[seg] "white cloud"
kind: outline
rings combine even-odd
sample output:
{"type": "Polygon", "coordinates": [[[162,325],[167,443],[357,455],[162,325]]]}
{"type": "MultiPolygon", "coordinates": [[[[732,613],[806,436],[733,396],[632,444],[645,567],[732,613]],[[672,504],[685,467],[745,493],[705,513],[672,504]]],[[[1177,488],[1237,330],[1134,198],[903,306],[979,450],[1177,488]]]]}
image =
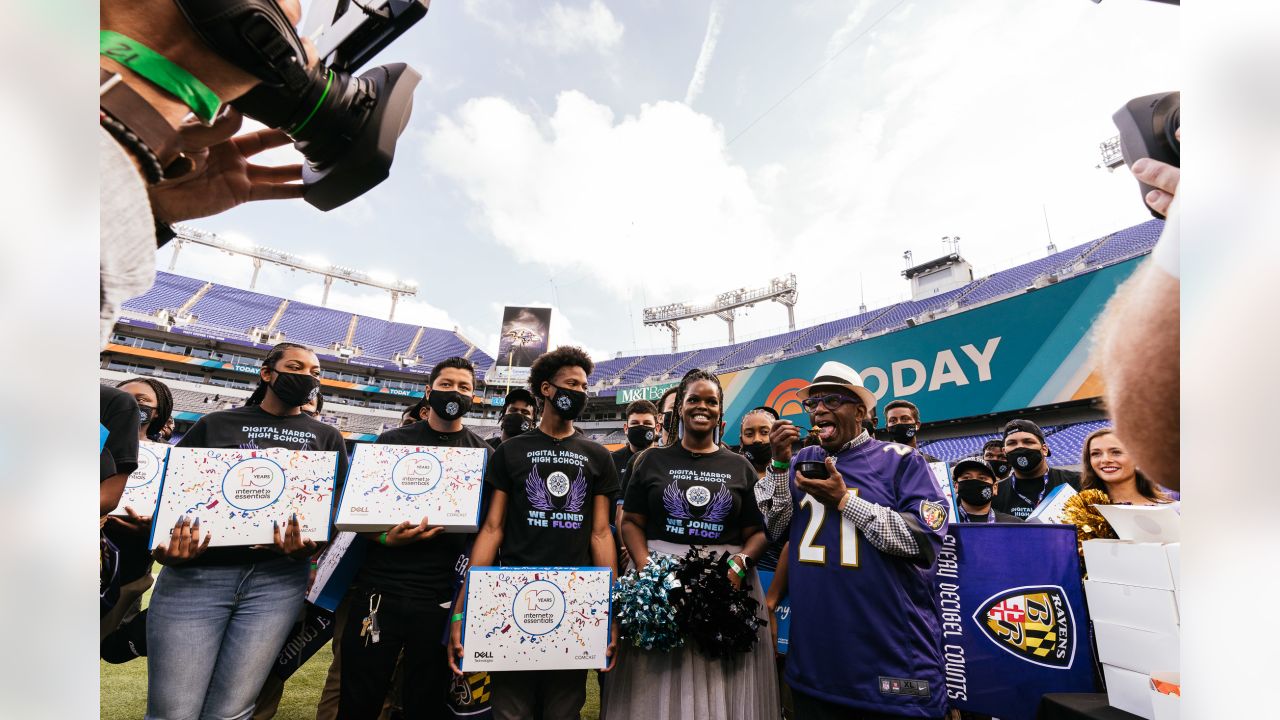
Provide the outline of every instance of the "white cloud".
{"type": "Polygon", "coordinates": [[[777,250],[769,226],[769,208],[758,199],[747,172],[725,155],[723,131],[711,119],[678,102],[661,102],[642,106],[639,114],[616,121],[612,110],[573,90],[559,94],[554,115],[541,121],[500,98],[470,100],[452,117],[441,117],[425,145],[428,169],[452,181],[475,206],[479,226],[507,248],[515,261],[540,264],[561,278],[588,272],[617,299],[626,299],[633,288],[644,287],[650,299],[680,300],[679,295],[708,295],[769,277],[777,250]]]}
{"type": "Polygon", "coordinates": [[[601,0],[592,0],[586,8],[568,7],[558,2],[546,9],[530,37],[537,44],[561,55],[590,50],[603,54],[610,52],[620,44],[624,33],[624,27],[601,0]]]}
{"type": "Polygon", "coordinates": [[[829,59],[839,52],[855,38],[855,31],[859,29],[871,5],[871,0],[858,0],[858,2],[846,17],[840,28],[835,31],[828,41],[825,57],[829,59]]]}
{"type": "Polygon", "coordinates": [[[589,51],[607,55],[621,44],[625,28],[601,0],[592,0],[584,7],[567,6],[559,1],[544,9],[535,22],[517,17],[516,6],[506,0],[465,0],[463,7],[468,16],[480,23],[505,40],[527,42],[550,51],[557,56],[589,51]]]}
{"type": "Polygon", "coordinates": [[[706,31],[693,74],[688,85],[684,101],[686,105],[691,105],[701,93],[705,84],[707,71],[713,57],[718,39],[723,26],[724,10],[727,0],[713,0],[710,9],[706,31]]]}

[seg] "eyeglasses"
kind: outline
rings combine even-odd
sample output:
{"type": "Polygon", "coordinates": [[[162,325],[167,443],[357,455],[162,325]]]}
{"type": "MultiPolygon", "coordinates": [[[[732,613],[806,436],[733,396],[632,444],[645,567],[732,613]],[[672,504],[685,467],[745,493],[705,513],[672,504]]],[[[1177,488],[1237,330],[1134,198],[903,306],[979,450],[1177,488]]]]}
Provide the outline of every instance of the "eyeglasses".
{"type": "Polygon", "coordinates": [[[821,396],[811,396],[803,400],[802,403],[806,410],[812,412],[818,409],[820,404],[828,409],[833,411],[837,410],[842,406],[849,403],[860,403],[859,399],[845,395],[833,393],[821,396]]]}

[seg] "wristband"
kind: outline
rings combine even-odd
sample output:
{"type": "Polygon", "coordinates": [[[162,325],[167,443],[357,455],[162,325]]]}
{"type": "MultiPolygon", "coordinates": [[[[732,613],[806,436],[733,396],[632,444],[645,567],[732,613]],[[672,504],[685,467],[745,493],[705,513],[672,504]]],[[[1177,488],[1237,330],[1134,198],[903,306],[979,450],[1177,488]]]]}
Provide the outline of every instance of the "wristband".
{"type": "Polygon", "coordinates": [[[100,54],[126,67],[172,95],[184,104],[206,125],[211,125],[220,113],[222,105],[220,98],[207,86],[192,74],[140,42],[118,33],[100,29],[100,54]]]}
{"type": "Polygon", "coordinates": [[[741,578],[745,577],[745,571],[739,566],[734,557],[730,557],[728,561],[729,567],[741,578]]]}
{"type": "Polygon", "coordinates": [[[464,619],[464,613],[460,612],[453,615],[450,622],[458,622],[464,619]]]}
{"type": "Polygon", "coordinates": [[[311,569],[314,570],[318,570],[318,563],[314,561],[313,560],[310,564],[311,569]]]}
{"type": "Polygon", "coordinates": [[[790,469],[790,463],[782,462],[774,458],[771,462],[771,467],[776,470],[785,471],[790,469]]]}
{"type": "Polygon", "coordinates": [[[388,545],[387,541],[388,533],[389,532],[385,531],[380,534],[378,538],[378,542],[386,547],[388,545]]]}

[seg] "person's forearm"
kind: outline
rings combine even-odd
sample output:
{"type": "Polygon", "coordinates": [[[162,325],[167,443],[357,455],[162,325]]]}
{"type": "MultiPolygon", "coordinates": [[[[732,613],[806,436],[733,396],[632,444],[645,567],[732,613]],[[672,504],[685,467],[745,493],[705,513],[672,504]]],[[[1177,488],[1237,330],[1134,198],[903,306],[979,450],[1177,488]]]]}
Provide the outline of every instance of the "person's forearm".
{"type": "Polygon", "coordinates": [[[1098,322],[1096,353],[1105,388],[1105,396],[1117,433],[1136,462],[1152,480],[1175,491],[1180,485],[1179,444],[1180,432],[1179,281],[1147,260],[1115,293],[1098,322]]]}
{"type": "MultiPolygon", "coordinates": [[[[469,561],[468,568],[491,565],[496,557],[497,551],[502,542],[503,532],[501,528],[494,528],[487,524],[482,527],[473,544],[469,561]]],[[[454,604],[454,613],[461,612],[465,604],[467,589],[467,577],[465,574],[454,604]]]]}
{"type": "Polygon", "coordinates": [[[785,534],[789,527],[793,511],[787,471],[777,470],[771,466],[767,471],[765,477],[759,480],[753,489],[759,509],[764,518],[767,537],[771,540],[775,540],[785,534]]]}
{"type": "Polygon", "coordinates": [[[756,527],[747,529],[744,533],[745,539],[743,546],[743,553],[750,557],[753,562],[758,562],[767,548],[769,542],[764,531],[760,528],[756,527]]]}
{"type": "Polygon", "coordinates": [[[598,567],[606,567],[610,569],[612,581],[616,574],[617,557],[615,543],[611,532],[606,524],[603,530],[594,529],[591,538],[591,553],[593,563],[598,567]]]}
{"type": "Polygon", "coordinates": [[[647,546],[647,539],[643,525],[632,514],[624,513],[620,530],[625,545],[637,569],[643,569],[648,560],[649,554],[647,546]]]}
{"type": "Polygon", "coordinates": [[[789,542],[783,545],[775,571],[774,576],[766,597],[766,605],[771,609],[776,609],[787,594],[789,567],[789,542]]]}
{"type": "Polygon", "coordinates": [[[890,508],[867,501],[850,492],[847,496],[840,511],[842,516],[854,524],[872,546],[885,553],[910,559],[919,559],[921,555],[920,546],[906,522],[901,515],[890,508]]]}
{"type": "Polygon", "coordinates": [[[100,516],[104,516],[114,511],[118,505],[126,485],[129,474],[125,473],[119,473],[104,480],[100,483],[100,516]]]}

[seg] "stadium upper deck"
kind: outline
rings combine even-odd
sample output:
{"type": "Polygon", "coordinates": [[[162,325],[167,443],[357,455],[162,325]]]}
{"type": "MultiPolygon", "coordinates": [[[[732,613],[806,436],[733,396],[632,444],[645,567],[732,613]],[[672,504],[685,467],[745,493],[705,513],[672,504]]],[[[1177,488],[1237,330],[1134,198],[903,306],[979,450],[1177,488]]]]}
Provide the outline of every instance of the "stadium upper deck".
{"type": "MultiPolygon", "coordinates": [[[[254,341],[254,329],[265,329],[272,338],[310,345],[328,360],[381,369],[424,374],[439,360],[454,355],[469,357],[483,374],[495,361],[458,332],[379,319],[160,272],[151,291],[124,304],[123,325],[154,327],[163,316],[180,319],[167,330],[178,335],[208,338],[263,350],[270,346],[254,341]],[[350,358],[339,357],[341,346],[355,351],[350,358]],[[416,361],[404,366],[397,358],[416,361]]],[[[688,368],[699,367],[727,372],[806,354],[907,327],[912,324],[983,305],[1036,286],[1114,264],[1149,251],[1158,239],[1163,222],[1152,220],[973,281],[963,287],[923,300],[903,302],[789,332],[719,347],[664,354],[619,357],[599,361],[591,379],[593,395],[612,394],[618,389],[680,377],[688,368]]]]}

